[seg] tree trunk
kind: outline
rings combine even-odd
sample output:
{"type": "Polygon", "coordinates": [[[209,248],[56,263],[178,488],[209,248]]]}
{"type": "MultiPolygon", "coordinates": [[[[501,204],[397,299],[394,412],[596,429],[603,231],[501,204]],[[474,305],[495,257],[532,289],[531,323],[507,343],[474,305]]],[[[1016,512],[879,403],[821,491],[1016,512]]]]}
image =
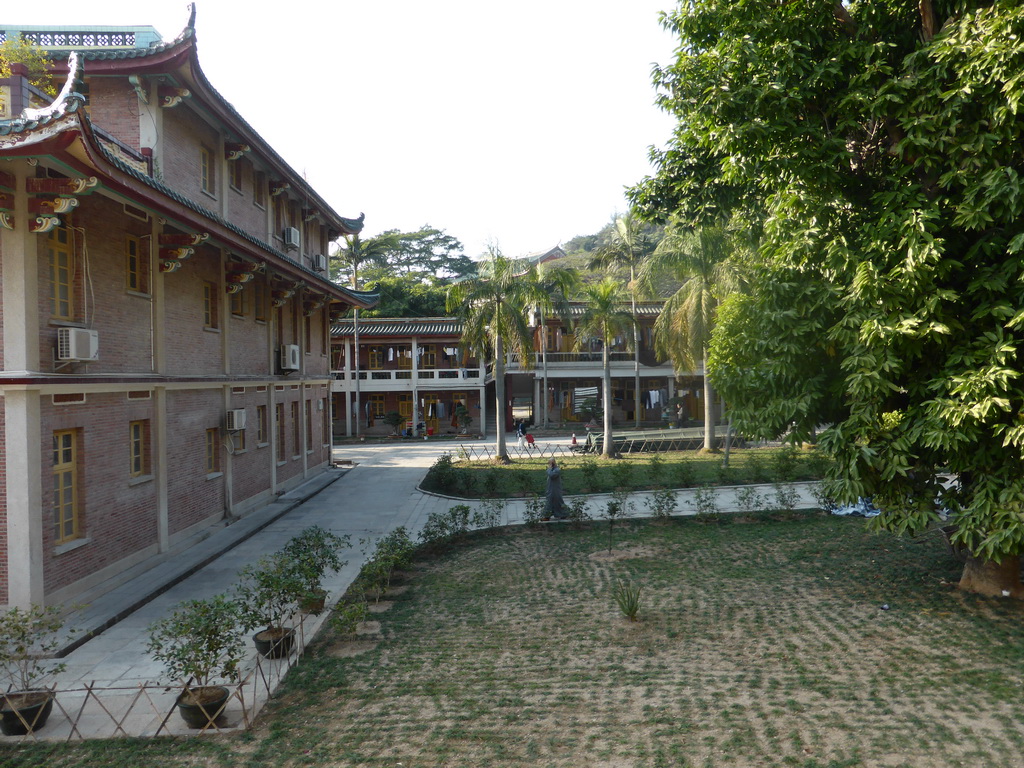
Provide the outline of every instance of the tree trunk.
{"type": "Polygon", "coordinates": [[[630,281],[634,352],[634,429],[640,429],[640,409],[641,405],[640,392],[640,366],[639,362],[640,348],[640,341],[637,317],[636,296],[634,266],[630,264],[630,281]]]}
{"type": "Polygon", "coordinates": [[[494,368],[496,403],[496,459],[505,462],[509,461],[506,444],[505,401],[505,371],[503,341],[499,335],[495,337],[495,361],[494,368]]]}
{"type": "Polygon", "coordinates": [[[992,597],[1007,596],[1024,599],[1024,586],[1020,579],[1020,569],[1021,565],[1019,556],[1006,556],[998,563],[968,555],[959,585],[960,590],[992,597]]]}
{"type": "Polygon", "coordinates": [[[603,455],[608,458],[614,457],[612,438],[612,430],[611,407],[612,406],[610,364],[607,337],[606,333],[603,348],[603,380],[602,391],[604,438],[603,455]]]}
{"type": "Polygon", "coordinates": [[[715,440],[714,405],[713,400],[714,394],[707,373],[707,349],[705,348],[703,356],[704,408],[705,432],[704,451],[713,451],[715,448],[715,440]]]}

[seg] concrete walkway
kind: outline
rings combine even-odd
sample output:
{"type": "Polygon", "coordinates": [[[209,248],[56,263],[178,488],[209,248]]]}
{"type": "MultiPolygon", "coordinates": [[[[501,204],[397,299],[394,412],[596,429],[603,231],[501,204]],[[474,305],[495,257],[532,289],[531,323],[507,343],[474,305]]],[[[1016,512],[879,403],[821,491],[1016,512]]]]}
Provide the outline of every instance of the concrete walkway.
{"type": "MultiPolygon", "coordinates": [[[[440,453],[457,449],[457,444],[437,441],[414,442],[346,445],[335,450],[335,459],[352,461],[351,469],[332,469],[284,496],[266,508],[232,524],[213,529],[203,541],[166,559],[155,568],[138,573],[123,585],[92,600],[69,617],[68,626],[76,630],[64,660],[68,665],[55,681],[59,701],[47,726],[27,737],[0,737],[0,742],[22,738],[52,740],[189,732],[175,713],[168,718],[176,691],[159,689],[153,684],[166,683],[161,665],[153,661],[146,650],[149,624],[171,613],[179,602],[230,591],[242,567],[278,549],[301,530],[314,524],[351,539],[352,548],[341,554],[349,563],[325,582],[333,601],[342,595],[361,569],[364,551],[371,551],[378,538],[403,525],[414,540],[429,516],[464,501],[418,492],[417,485],[440,453]]],[[[244,727],[246,719],[261,707],[295,659],[279,662],[260,661],[252,649],[242,669],[267,683],[228,705],[227,727],[244,727]]],[[[504,510],[505,524],[522,523],[526,500],[510,500],[504,510]]],[[[677,492],[678,514],[695,514],[697,510],[692,489],[677,492]]],[[[717,499],[721,511],[736,510],[735,488],[718,488],[717,499]]],[[[799,509],[816,506],[808,483],[797,485],[799,509]]],[[[326,619],[326,613],[302,626],[302,633],[307,643],[326,619]]],[[[588,496],[588,513],[600,518],[607,497],[588,496]]],[[[644,491],[632,494],[634,516],[647,516],[644,491]]],[[[768,485],[759,491],[769,497],[774,490],[768,485]]]]}

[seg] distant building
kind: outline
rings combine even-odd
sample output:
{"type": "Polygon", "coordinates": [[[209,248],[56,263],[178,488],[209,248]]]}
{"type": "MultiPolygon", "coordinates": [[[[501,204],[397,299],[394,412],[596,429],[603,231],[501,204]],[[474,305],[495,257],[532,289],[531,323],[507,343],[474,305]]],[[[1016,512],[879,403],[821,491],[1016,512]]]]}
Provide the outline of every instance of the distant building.
{"type": "Polygon", "coordinates": [[[372,307],[374,297],[339,287],[327,280],[326,255],[333,240],[362,229],[362,218],[345,218],[334,211],[212,87],[198,64],[194,12],[185,31],[173,42],[162,42],[152,27],[0,27],[0,36],[21,35],[55,52],[55,73],[67,81],[55,101],[33,88],[20,65],[0,85],[0,313],[3,365],[0,374],[0,603],[57,603],[105,588],[191,543],[213,524],[250,512],[328,466],[330,449],[330,325],[352,307],[372,307]]]}
{"type": "MultiPolygon", "coordinates": [[[[392,430],[379,420],[389,411],[398,411],[411,422],[423,423],[438,434],[457,431],[450,418],[455,403],[465,403],[473,417],[472,434],[492,435],[495,428],[493,369],[464,353],[461,346],[462,324],[456,317],[440,318],[374,318],[358,320],[358,355],[353,321],[350,317],[332,326],[335,429],[339,435],[386,434],[392,430]]],[[[515,419],[568,426],[587,421],[585,413],[588,399],[600,404],[602,369],[601,341],[594,340],[577,349],[571,330],[559,319],[532,314],[529,320],[535,342],[529,367],[512,352],[506,362],[506,425],[511,429],[515,419]]],[[[613,419],[620,424],[631,424],[638,414],[641,422],[659,424],[681,418],[699,420],[703,418],[702,384],[698,373],[677,374],[671,362],[654,353],[652,327],[661,310],[660,302],[638,304],[640,332],[640,392],[636,392],[636,355],[626,349],[626,339],[616,340],[611,350],[613,419]]],[[[579,316],[585,307],[577,302],[571,308],[579,316]]]]}

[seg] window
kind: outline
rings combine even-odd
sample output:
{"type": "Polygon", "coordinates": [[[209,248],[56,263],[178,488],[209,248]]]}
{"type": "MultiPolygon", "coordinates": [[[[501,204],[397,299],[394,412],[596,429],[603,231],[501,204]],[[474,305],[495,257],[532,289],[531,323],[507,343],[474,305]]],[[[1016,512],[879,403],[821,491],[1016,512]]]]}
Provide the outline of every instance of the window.
{"type": "Polygon", "coordinates": [[[398,411],[405,419],[412,419],[412,393],[398,393],[398,411]]]}
{"type": "Polygon", "coordinates": [[[284,422],[285,418],[284,411],[284,404],[280,403],[276,405],[276,425],[277,453],[279,462],[284,462],[286,457],[285,438],[285,427],[284,422]]]}
{"type": "Polygon", "coordinates": [[[411,347],[395,347],[395,353],[399,368],[408,369],[412,367],[411,347]]]}
{"type": "Polygon", "coordinates": [[[79,538],[79,524],[77,490],[77,478],[76,433],[73,429],[53,432],[53,520],[54,544],[61,544],[79,538]]]}
{"type": "Polygon", "coordinates": [[[129,448],[130,452],[129,475],[133,478],[141,477],[149,473],[149,452],[148,448],[149,432],[149,425],[147,420],[130,421],[129,430],[129,448]]]}
{"type": "Polygon", "coordinates": [[[371,346],[369,349],[369,369],[379,369],[383,368],[384,352],[384,348],[380,346],[371,346]]]}
{"type": "Polygon", "coordinates": [[[291,417],[293,428],[293,456],[299,456],[301,452],[301,432],[300,427],[301,425],[299,411],[299,401],[293,401],[291,409],[291,417]]]}
{"type": "Polygon", "coordinates": [[[267,405],[257,405],[257,443],[261,445],[268,443],[267,422],[267,405]]]}
{"type": "Polygon", "coordinates": [[[267,187],[266,175],[262,172],[257,172],[254,174],[253,189],[253,201],[255,206],[266,209],[267,187]]]}
{"type": "Polygon", "coordinates": [[[73,255],[70,245],[70,233],[66,227],[58,227],[48,232],[47,249],[49,268],[49,279],[51,314],[53,318],[72,321],[74,313],[73,291],[74,287],[73,255]]]}
{"type": "Polygon", "coordinates": [[[311,350],[311,327],[312,323],[311,319],[308,315],[304,315],[303,319],[304,329],[304,350],[306,354],[309,354],[311,350]]]}
{"type": "Polygon", "coordinates": [[[229,182],[232,189],[238,192],[242,191],[243,171],[242,166],[244,161],[240,159],[229,162],[229,169],[230,173],[229,182]]]}
{"type": "Polygon", "coordinates": [[[257,322],[267,322],[267,312],[266,289],[264,282],[260,277],[253,283],[254,311],[254,317],[257,322]]]}
{"type": "Polygon", "coordinates": [[[125,239],[126,286],[127,290],[142,293],[148,293],[148,259],[142,246],[140,238],[129,235],[125,239]]]}
{"type": "Polygon", "coordinates": [[[248,292],[243,285],[237,292],[230,294],[230,311],[233,316],[243,318],[246,316],[248,309],[248,292]]]}
{"type": "Polygon", "coordinates": [[[312,412],[311,401],[307,399],[304,403],[304,409],[306,436],[306,452],[313,452],[313,433],[312,412]]]}
{"type": "Polygon", "coordinates": [[[385,396],[382,392],[378,394],[370,394],[367,398],[368,407],[370,408],[370,413],[376,418],[382,418],[385,413],[385,396]]]}
{"type": "Polygon", "coordinates": [[[218,312],[217,299],[218,293],[216,284],[208,281],[203,283],[203,302],[204,324],[206,328],[214,329],[218,328],[218,312]]]}
{"type": "Polygon", "coordinates": [[[431,344],[420,347],[422,352],[419,365],[423,368],[436,368],[436,346],[431,344]]]}
{"type": "Polygon", "coordinates": [[[206,147],[200,147],[200,180],[201,190],[206,193],[211,195],[215,195],[215,184],[214,157],[212,151],[206,147]]]}
{"type": "Polygon", "coordinates": [[[211,474],[219,472],[219,429],[215,428],[206,429],[205,437],[206,447],[206,470],[207,474],[211,474]]]}

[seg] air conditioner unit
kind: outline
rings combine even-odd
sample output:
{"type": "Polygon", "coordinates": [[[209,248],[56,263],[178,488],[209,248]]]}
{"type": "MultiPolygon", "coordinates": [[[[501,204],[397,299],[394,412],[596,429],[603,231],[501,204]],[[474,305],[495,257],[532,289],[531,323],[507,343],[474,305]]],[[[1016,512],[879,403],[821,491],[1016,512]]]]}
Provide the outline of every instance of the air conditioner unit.
{"type": "Polygon", "coordinates": [[[245,429],[246,425],[246,409],[234,409],[227,411],[225,429],[229,431],[240,431],[245,429]]]}
{"type": "Polygon", "coordinates": [[[98,331],[90,329],[68,328],[58,328],[57,359],[64,361],[92,361],[98,359],[98,331]]]}
{"type": "Polygon", "coordinates": [[[322,254],[313,254],[311,257],[311,265],[313,270],[319,272],[324,272],[327,268],[327,262],[326,257],[322,254]]]}
{"type": "Polygon", "coordinates": [[[300,347],[297,345],[283,345],[280,349],[280,369],[288,371],[296,371],[300,369],[300,347]]]}
{"type": "Polygon", "coordinates": [[[295,250],[299,248],[300,244],[300,234],[298,229],[293,227],[283,229],[282,236],[286,250],[295,250]]]}

